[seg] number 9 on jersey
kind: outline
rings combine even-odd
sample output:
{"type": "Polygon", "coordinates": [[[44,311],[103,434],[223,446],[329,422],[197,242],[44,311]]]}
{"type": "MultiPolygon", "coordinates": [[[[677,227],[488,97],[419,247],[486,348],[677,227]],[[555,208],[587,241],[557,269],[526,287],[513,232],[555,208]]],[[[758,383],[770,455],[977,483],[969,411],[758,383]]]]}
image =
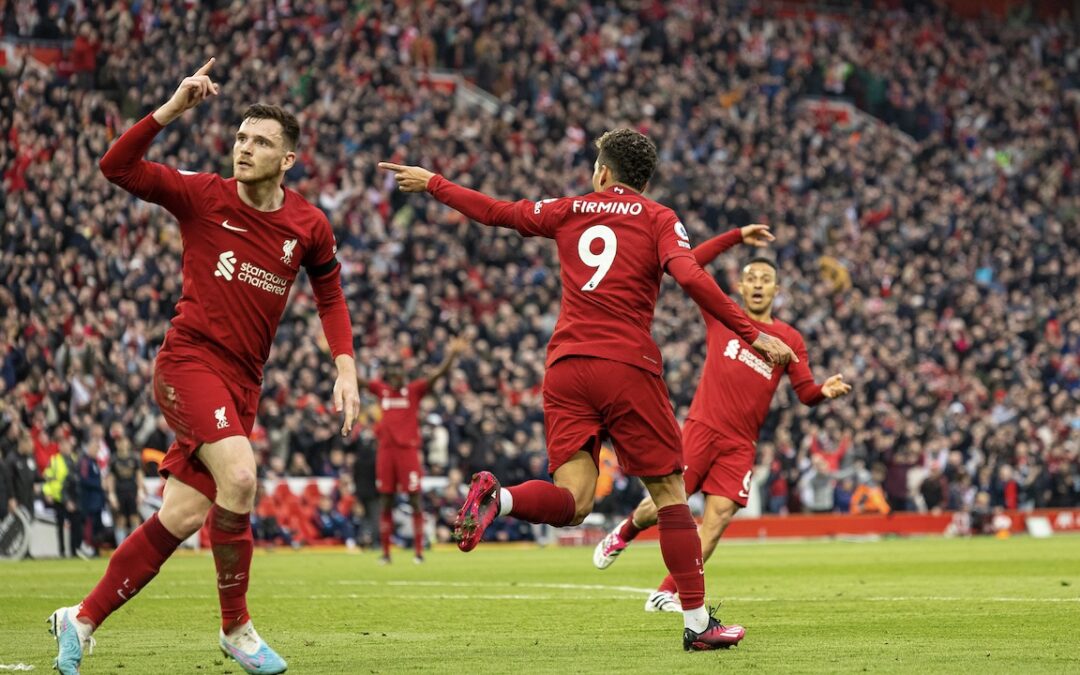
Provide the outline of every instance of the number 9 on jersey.
{"type": "Polygon", "coordinates": [[[615,232],[609,227],[605,225],[594,225],[583,232],[578,243],[578,254],[584,264],[596,270],[592,277],[582,287],[581,291],[590,292],[595,290],[610,270],[615,258],[617,250],[617,238],[615,232]],[[602,240],[603,246],[598,253],[593,253],[592,249],[593,241],[602,240]]]}

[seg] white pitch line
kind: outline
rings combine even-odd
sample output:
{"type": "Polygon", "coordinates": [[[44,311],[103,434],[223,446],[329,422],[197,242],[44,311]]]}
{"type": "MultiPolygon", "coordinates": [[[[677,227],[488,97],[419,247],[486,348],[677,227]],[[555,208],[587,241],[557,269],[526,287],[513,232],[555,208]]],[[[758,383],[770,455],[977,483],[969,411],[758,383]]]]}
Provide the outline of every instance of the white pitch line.
{"type": "Polygon", "coordinates": [[[369,580],[339,580],[330,583],[341,585],[383,586],[381,585],[402,586],[466,588],[491,588],[495,587],[516,588],[526,588],[568,590],[590,590],[613,591],[640,594],[650,594],[656,589],[626,586],[589,584],[550,583],[518,582],[493,582],[489,583],[393,580],[389,581],[369,580]]]}

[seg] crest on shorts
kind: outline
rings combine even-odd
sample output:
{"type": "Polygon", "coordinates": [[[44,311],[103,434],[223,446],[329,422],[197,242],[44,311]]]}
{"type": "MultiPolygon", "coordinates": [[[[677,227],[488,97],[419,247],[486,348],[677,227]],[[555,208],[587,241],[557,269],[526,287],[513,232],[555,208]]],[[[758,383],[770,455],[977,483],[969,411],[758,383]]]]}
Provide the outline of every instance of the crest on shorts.
{"type": "Polygon", "coordinates": [[[281,261],[290,266],[292,265],[292,260],[293,252],[297,244],[297,239],[293,239],[285,240],[283,244],[283,251],[284,255],[282,256],[281,261]]]}
{"type": "Polygon", "coordinates": [[[227,428],[229,426],[229,422],[226,416],[226,407],[222,406],[214,410],[214,414],[217,422],[217,429],[227,428]]]}

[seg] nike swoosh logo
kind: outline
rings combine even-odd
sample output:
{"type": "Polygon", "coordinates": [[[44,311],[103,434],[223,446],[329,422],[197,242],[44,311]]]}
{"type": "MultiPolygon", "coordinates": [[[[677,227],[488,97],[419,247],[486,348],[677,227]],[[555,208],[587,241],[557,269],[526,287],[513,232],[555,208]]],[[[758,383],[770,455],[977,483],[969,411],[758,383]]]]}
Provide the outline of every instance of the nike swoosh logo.
{"type": "Polygon", "coordinates": [[[228,230],[238,232],[246,232],[249,230],[229,225],[228,219],[221,223],[222,227],[228,230]]]}
{"type": "Polygon", "coordinates": [[[219,583],[218,588],[223,590],[224,589],[235,587],[240,585],[240,583],[234,583],[232,584],[227,584],[223,585],[219,583]]]}

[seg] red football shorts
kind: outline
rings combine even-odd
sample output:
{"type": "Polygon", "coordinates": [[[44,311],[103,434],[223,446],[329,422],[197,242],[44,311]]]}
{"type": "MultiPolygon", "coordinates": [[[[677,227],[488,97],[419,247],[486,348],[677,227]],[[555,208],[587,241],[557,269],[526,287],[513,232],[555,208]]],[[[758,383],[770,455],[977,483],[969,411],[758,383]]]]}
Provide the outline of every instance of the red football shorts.
{"type": "Polygon", "coordinates": [[[222,375],[197,358],[166,352],[159,354],[155,362],[154,379],[154,396],[176,438],[159,467],[159,472],[165,479],[171,475],[214,501],[216,494],[216,485],[211,473],[195,454],[201,445],[237,435],[249,436],[253,426],[260,395],[260,388],[243,384],[222,375]]]}
{"type": "Polygon", "coordinates": [[[419,450],[415,448],[405,448],[379,447],[376,456],[376,488],[379,494],[416,493],[420,492],[423,473],[419,450]]]}
{"type": "Polygon", "coordinates": [[[685,490],[688,496],[702,490],[707,495],[726,497],[741,507],[745,507],[749,496],[750,482],[756,451],[754,444],[729,439],[707,425],[689,418],[683,425],[682,434],[685,490]]]}
{"type": "Polygon", "coordinates": [[[554,472],[580,450],[589,452],[597,463],[602,440],[610,437],[621,467],[627,474],[642,477],[659,477],[677,473],[682,469],[680,432],[669,401],[667,388],[662,378],[639,368],[613,360],[588,357],[569,357],[558,361],[547,370],[543,385],[544,411],[550,474],[554,472]]]}

